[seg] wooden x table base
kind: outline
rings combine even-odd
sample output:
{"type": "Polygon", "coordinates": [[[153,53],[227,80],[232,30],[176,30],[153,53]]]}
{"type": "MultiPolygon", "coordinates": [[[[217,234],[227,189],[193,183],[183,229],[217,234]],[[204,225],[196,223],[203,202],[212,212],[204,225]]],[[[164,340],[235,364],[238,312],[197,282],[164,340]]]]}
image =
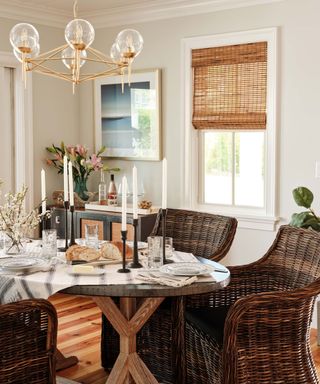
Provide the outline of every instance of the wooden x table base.
{"type": "Polygon", "coordinates": [[[120,298],[120,309],[110,297],[94,296],[93,299],[113,326],[120,336],[120,352],[107,380],[106,384],[126,384],[131,382],[131,378],[137,384],[158,384],[158,382],[137,353],[136,344],[136,335],[163,301],[165,297],[149,298],[144,298],[137,310],[136,307],[136,299],[131,297],[124,297],[120,298]]]}

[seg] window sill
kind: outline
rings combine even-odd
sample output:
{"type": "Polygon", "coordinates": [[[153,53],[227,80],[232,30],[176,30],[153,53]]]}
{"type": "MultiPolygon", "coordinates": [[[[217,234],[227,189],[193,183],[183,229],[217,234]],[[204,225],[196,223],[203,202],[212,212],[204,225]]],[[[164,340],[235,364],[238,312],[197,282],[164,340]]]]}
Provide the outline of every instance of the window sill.
{"type": "Polygon", "coordinates": [[[277,223],[280,221],[280,217],[270,216],[266,215],[265,212],[261,212],[257,211],[255,213],[251,214],[237,212],[233,210],[224,209],[223,207],[216,208],[209,206],[200,205],[189,209],[210,213],[234,217],[238,220],[238,228],[268,231],[275,231],[277,223]]]}

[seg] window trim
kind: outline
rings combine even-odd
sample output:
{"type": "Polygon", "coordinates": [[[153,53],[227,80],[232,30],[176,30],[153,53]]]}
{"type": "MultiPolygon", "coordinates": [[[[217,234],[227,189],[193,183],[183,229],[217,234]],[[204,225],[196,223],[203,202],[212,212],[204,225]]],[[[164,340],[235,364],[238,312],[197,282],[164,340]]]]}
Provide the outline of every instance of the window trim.
{"type": "Polygon", "coordinates": [[[276,117],[277,99],[277,27],[264,29],[197,37],[183,39],[181,48],[182,66],[181,76],[182,92],[182,135],[184,139],[182,155],[183,156],[181,174],[183,175],[181,189],[183,197],[183,206],[190,209],[217,213],[235,216],[239,221],[239,227],[257,229],[274,230],[276,222],[280,219],[277,216],[276,189],[276,178],[277,148],[276,144],[277,132],[277,121],[276,117]],[[192,125],[192,78],[191,55],[192,49],[238,44],[242,44],[260,41],[268,41],[268,67],[267,90],[267,123],[265,144],[266,152],[265,207],[262,209],[238,208],[208,204],[199,204],[198,197],[199,170],[199,146],[200,136],[192,125]]]}
{"type": "Polygon", "coordinates": [[[14,100],[15,106],[14,110],[15,128],[15,184],[17,189],[21,188],[25,184],[28,188],[28,193],[26,197],[26,209],[29,210],[33,208],[34,204],[34,176],[33,145],[33,115],[32,92],[32,76],[29,72],[27,82],[28,82],[26,90],[22,78],[21,65],[16,59],[12,53],[4,52],[0,52],[0,65],[16,69],[14,70],[14,100]]]}

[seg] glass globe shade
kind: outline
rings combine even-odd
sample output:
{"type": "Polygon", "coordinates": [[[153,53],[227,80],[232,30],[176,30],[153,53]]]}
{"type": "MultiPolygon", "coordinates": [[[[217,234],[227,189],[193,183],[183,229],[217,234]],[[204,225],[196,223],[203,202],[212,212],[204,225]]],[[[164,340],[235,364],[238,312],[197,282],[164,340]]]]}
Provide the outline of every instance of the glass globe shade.
{"type": "Polygon", "coordinates": [[[110,51],[110,56],[114,62],[120,62],[124,61],[122,59],[121,53],[120,53],[118,45],[115,43],[112,44],[110,51]]]}
{"type": "Polygon", "coordinates": [[[132,59],[138,55],[141,51],[143,47],[143,39],[141,35],[138,31],[131,29],[127,29],[122,31],[118,34],[118,35],[116,39],[116,43],[120,52],[122,56],[123,57],[127,59],[132,59]]]}
{"type": "Polygon", "coordinates": [[[94,40],[95,34],[94,28],[88,21],[81,19],[74,19],[68,23],[65,29],[65,37],[66,41],[70,46],[72,48],[80,50],[83,50],[90,46],[94,40]]]}
{"type": "MultiPolygon", "coordinates": [[[[31,59],[38,56],[40,53],[40,46],[39,44],[29,53],[25,53],[25,58],[30,59],[31,59]]],[[[14,47],[13,52],[18,61],[22,63],[23,62],[22,55],[23,57],[23,53],[15,48],[14,47]]]]}
{"type": "MultiPolygon", "coordinates": [[[[63,64],[69,69],[73,69],[75,66],[75,56],[76,52],[73,48],[69,47],[68,47],[64,49],[61,54],[63,64]]],[[[87,52],[85,50],[81,50],[80,53],[80,59],[81,57],[80,63],[80,67],[81,67],[85,64],[87,56],[87,52]]]]}
{"type": "Polygon", "coordinates": [[[35,27],[30,24],[24,23],[19,23],[12,28],[10,32],[10,42],[14,49],[18,51],[26,54],[30,53],[35,50],[39,42],[39,36],[38,32],[35,27]]]}

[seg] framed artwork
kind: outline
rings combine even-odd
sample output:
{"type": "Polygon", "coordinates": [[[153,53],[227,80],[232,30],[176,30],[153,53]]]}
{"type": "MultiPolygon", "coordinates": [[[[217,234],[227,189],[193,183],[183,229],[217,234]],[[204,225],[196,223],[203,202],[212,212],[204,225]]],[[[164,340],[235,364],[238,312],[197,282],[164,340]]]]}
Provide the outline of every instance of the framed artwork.
{"type": "Polygon", "coordinates": [[[131,73],[129,86],[127,76],[124,77],[124,86],[122,90],[122,76],[115,76],[102,78],[95,80],[95,147],[99,148],[104,145],[106,149],[102,156],[110,158],[118,158],[128,160],[158,161],[161,157],[160,97],[160,69],[155,69],[131,73]]]}

